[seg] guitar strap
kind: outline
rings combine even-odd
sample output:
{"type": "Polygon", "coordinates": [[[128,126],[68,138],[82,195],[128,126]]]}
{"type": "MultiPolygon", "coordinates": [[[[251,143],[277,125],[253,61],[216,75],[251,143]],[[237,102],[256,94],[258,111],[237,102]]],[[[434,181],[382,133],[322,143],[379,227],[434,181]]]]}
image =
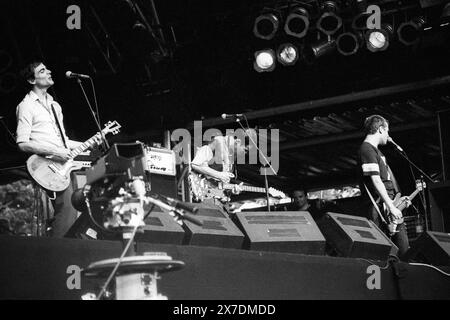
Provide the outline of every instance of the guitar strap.
{"type": "Polygon", "coordinates": [[[62,130],[60,123],[55,110],[53,104],[51,104],[51,108],[58,128],[61,136],[61,138],[66,149],[68,149],[68,147],[66,142],[65,137],[62,130]]]}
{"type": "Polygon", "coordinates": [[[387,224],[387,223],[378,206],[371,193],[365,183],[364,184],[365,188],[367,193],[368,194],[371,201],[376,210],[380,217],[383,223],[387,224]]]}

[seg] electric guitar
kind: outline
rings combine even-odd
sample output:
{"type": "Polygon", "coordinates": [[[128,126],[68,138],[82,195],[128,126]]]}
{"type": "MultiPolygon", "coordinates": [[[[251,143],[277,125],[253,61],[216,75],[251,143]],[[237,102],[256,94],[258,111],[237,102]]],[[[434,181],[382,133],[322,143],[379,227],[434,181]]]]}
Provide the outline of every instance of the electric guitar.
{"type": "MultiPolygon", "coordinates": [[[[404,223],[404,218],[397,219],[391,214],[390,214],[389,210],[383,202],[383,208],[389,219],[388,224],[388,229],[392,234],[396,232],[396,228],[398,224],[404,223]]],[[[402,212],[407,206],[408,200],[404,197],[401,196],[401,193],[397,193],[393,200],[394,206],[402,212]]],[[[412,201],[419,193],[421,191],[426,187],[425,183],[420,180],[416,180],[416,188],[408,197],[409,201],[412,201]]]]}
{"type": "MultiPolygon", "coordinates": [[[[35,154],[29,157],[26,163],[27,169],[33,180],[43,188],[52,191],[57,192],[65,190],[69,186],[70,180],[70,173],[74,170],[78,170],[85,166],[78,161],[74,161],[74,158],[91,147],[95,145],[96,138],[101,138],[101,133],[99,132],[87,140],[78,147],[72,150],[70,154],[70,159],[64,162],[55,160],[50,156],[41,156],[35,154]]],[[[121,127],[117,121],[109,121],[101,132],[105,135],[109,133],[116,135],[121,127]]]]}
{"type": "MultiPolygon", "coordinates": [[[[259,187],[247,186],[237,184],[225,183],[215,180],[211,178],[207,178],[201,174],[190,172],[188,177],[189,183],[190,188],[192,192],[193,198],[196,201],[203,201],[206,199],[218,199],[223,202],[227,202],[231,199],[225,194],[225,190],[232,190],[236,188],[245,191],[250,192],[265,193],[267,189],[259,187]]],[[[269,194],[274,197],[280,198],[284,198],[287,196],[282,192],[273,188],[269,188],[269,194]]]]}

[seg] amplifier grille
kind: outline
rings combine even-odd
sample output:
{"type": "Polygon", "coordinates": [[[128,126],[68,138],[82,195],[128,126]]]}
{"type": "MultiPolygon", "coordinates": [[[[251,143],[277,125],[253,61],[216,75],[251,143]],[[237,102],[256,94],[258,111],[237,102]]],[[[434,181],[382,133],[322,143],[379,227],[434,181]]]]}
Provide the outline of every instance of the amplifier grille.
{"type": "Polygon", "coordinates": [[[163,224],[159,218],[155,217],[148,217],[145,219],[145,223],[148,225],[157,226],[161,226],[162,228],[163,224]]]}
{"type": "Polygon", "coordinates": [[[296,229],[274,229],[270,228],[272,229],[268,229],[268,233],[269,237],[273,238],[274,237],[292,237],[299,238],[300,236],[300,235],[296,229]]]}
{"type": "Polygon", "coordinates": [[[227,230],[223,225],[221,221],[204,220],[203,223],[202,229],[205,229],[227,231],[227,230]]]}
{"type": "Polygon", "coordinates": [[[353,230],[356,232],[363,238],[371,239],[376,240],[376,237],[373,236],[373,234],[367,231],[361,230],[353,230]]]}
{"type": "Polygon", "coordinates": [[[299,215],[254,215],[250,216],[246,216],[245,219],[246,219],[248,224],[310,224],[310,223],[306,218],[306,217],[299,215]]]}
{"type": "Polygon", "coordinates": [[[358,227],[371,228],[371,227],[368,222],[367,222],[363,220],[349,218],[341,217],[337,217],[337,221],[338,219],[343,225],[352,226],[358,227]]]}
{"type": "Polygon", "coordinates": [[[434,234],[434,235],[439,242],[443,242],[450,243],[450,235],[440,235],[434,234]]]}

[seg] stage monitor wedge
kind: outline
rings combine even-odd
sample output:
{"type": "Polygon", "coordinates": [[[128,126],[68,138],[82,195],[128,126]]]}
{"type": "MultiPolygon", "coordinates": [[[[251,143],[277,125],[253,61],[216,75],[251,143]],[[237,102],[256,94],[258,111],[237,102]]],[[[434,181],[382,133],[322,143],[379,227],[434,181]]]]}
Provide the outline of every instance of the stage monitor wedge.
{"type": "Polygon", "coordinates": [[[286,211],[284,212],[242,212],[236,214],[238,220],[241,228],[245,231],[246,237],[244,244],[244,248],[252,250],[269,251],[316,255],[323,255],[325,252],[325,239],[309,212],[303,211],[286,211]]]}
{"type": "Polygon", "coordinates": [[[317,224],[327,240],[327,244],[336,251],[338,256],[358,258],[374,259],[383,261],[388,259],[392,249],[392,244],[382,232],[381,230],[375,227],[373,223],[364,217],[341,214],[328,212],[322,220],[317,224]]]}
{"type": "Polygon", "coordinates": [[[445,265],[450,266],[450,233],[435,232],[431,231],[427,231],[417,238],[417,239],[411,246],[411,247],[407,253],[407,257],[410,262],[419,262],[426,263],[438,266],[441,265],[445,265]]]}
{"type": "Polygon", "coordinates": [[[145,226],[141,227],[143,232],[138,232],[136,235],[136,241],[141,242],[165,244],[170,244],[181,245],[184,239],[185,233],[181,225],[179,225],[169,213],[159,208],[155,208],[144,220],[145,226]]]}
{"type": "Polygon", "coordinates": [[[210,206],[198,203],[196,204],[199,209],[195,216],[199,220],[204,224],[201,227],[184,219],[184,227],[186,234],[184,244],[227,248],[241,249],[244,240],[244,236],[237,226],[232,222],[227,213],[217,207],[210,206]]]}

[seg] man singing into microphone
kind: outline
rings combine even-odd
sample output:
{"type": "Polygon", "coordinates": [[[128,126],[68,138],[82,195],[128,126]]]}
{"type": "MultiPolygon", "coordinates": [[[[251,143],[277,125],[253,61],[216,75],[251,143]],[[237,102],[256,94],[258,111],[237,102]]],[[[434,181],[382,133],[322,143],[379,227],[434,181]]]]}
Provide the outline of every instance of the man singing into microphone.
{"type": "Polygon", "coordinates": [[[409,245],[405,224],[402,220],[402,213],[394,204],[392,200],[399,189],[397,183],[384,155],[378,148],[379,145],[386,145],[389,138],[389,124],[387,120],[379,115],[373,115],[366,118],[364,124],[364,128],[366,135],[365,139],[359,149],[359,167],[361,171],[361,179],[360,186],[365,205],[368,209],[368,218],[372,220],[389,236],[399,249],[399,257],[402,258],[408,249],[409,245]],[[396,223],[389,223],[392,221],[396,223]]]}
{"type": "MultiPolygon", "coordinates": [[[[37,155],[48,156],[56,160],[63,162],[69,160],[70,150],[79,146],[81,142],[70,140],[67,136],[63,124],[63,116],[61,107],[47,91],[54,83],[50,71],[42,62],[38,61],[29,64],[23,69],[21,73],[25,80],[31,85],[31,89],[17,107],[16,111],[17,121],[16,141],[20,150],[26,153],[39,154],[37,155]]],[[[70,183],[68,188],[64,191],[55,193],[53,202],[54,208],[54,220],[52,224],[52,237],[63,237],[73,223],[77,219],[76,211],[72,209],[71,200],[72,188],[70,183]]]]}

